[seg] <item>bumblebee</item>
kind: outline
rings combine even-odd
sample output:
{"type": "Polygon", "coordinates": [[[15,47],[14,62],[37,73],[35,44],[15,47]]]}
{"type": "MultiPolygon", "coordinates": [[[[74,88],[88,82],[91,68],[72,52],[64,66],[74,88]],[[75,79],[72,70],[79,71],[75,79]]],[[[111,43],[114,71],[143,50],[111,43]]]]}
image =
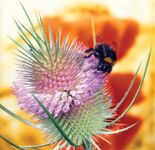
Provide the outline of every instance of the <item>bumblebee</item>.
{"type": "Polygon", "coordinates": [[[96,44],[95,48],[88,48],[88,49],[84,51],[84,52],[89,55],[83,57],[88,58],[92,56],[92,55],[98,60],[98,64],[97,69],[98,71],[102,71],[104,73],[110,73],[112,70],[112,68],[115,63],[117,59],[116,52],[109,44],[105,44],[99,43],[101,44],[96,44]]]}

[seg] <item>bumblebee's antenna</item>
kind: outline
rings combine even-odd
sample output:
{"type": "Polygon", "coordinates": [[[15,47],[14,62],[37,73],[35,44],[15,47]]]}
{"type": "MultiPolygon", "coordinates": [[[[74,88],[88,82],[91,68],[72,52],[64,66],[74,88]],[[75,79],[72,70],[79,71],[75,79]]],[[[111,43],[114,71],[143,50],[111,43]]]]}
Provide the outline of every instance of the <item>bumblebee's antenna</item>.
{"type": "Polygon", "coordinates": [[[96,43],[96,36],[94,23],[94,19],[92,17],[91,19],[92,23],[91,21],[92,25],[92,30],[93,42],[93,47],[95,47],[96,43]]]}

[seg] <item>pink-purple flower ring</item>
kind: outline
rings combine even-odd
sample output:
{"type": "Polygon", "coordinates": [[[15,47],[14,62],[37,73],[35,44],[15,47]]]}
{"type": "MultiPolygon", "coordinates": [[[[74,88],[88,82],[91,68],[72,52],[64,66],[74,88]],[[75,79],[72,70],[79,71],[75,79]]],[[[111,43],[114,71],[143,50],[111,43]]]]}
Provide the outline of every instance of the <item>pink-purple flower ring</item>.
{"type": "Polygon", "coordinates": [[[68,149],[77,147],[82,145],[85,150],[90,150],[94,148],[100,150],[99,146],[96,143],[96,137],[101,138],[105,141],[110,142],[101,136],[102,135],[114,134],[125,131],[136,125],[136,123],[122,129],[112,131],[108,127],[115,125],[129,110],[134,102],[142,86],[148,65],[151,53],[149,54],[143,76],[140,84],[134,97],[129,105],[122,114],[114,119],[117,110],[125,100],[133,85],[136,79],[140,66],[139,66],[131,83],[126,93],[116,106],[112,106],[112,96],[107,85],[108,81],[107,74],[97,70],[98,62],[92,57],[88,58],[84,58],[84,54],[83,50],[86,46],[74,39],[71,43],[68,40],[69,36],[67,36],[61,41],[61,32],[59,31],[55,42],[51,30],[49,30],[49,40],[47,39],[42,21],[40,16],[37,16],[38,22],[40,26],[41,34],[36,31],[32,22],[23,5],[21,4],[24,11],[30,24],[30,29],[29,29],[21,23],[15,22],[19,31],[19,34],[25,43],[25,45],[22,45],[16,41],[13,41],[20,47],[19,52],[18,67],[16,72],[17,76],[13,84],[14,86],[14,92],[17,98],[18,105],[27,112],[33,114],[39,121],[37,126],[15,114],[0,104],[0,108],[10,115],[23,122],[34,127],[38,128],[47,134],[49,142],[44,144],[29,146],[19,146],[10,141],[6,138],[0,135],[1,138],[16,148],[21,149],[36,148],[55,144],[54,150],[66,147],[68,149]],[[27,38],[26,32],[30,33],[33,43],[28,36],[27,38]]]}

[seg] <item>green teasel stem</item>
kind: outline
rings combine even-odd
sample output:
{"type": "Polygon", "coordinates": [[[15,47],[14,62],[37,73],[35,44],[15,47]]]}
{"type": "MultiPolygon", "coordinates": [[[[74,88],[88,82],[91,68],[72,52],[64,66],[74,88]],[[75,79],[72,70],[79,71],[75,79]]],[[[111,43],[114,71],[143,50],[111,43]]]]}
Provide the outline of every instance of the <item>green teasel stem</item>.
{"type": "Polygon", "coordinates": [[[131,125],[121,129],[112,131],[106,131],[100,132],[105,135],[117,134],[128,130],[132,128],[138,124],[140,122],[135,122],[137,123],[131,124],[131,125]]]}
{"type": "Polygon", "coordinates": [[[20,149],[21,150],[25,150],[25,149],[15,144],[6,138],[4,136],[0,135],[0,138],[4,140],[4,141],[8,143],[14,147],[20,149]]]}
{"type": "Polygon", "coordinates": [[[40,128],[38,127],[34,124],[22,118],[11,111],[2,105],[0,103],[0,109],[1,109],[8,114],[20,121],[26,124],[35,128],[40,128]]]}
{"type": "Polygon", "coordinates": [[[23,146],[19,146],[22,148],[27,149],[32,148],[36,148],[45,147],[51,145],[51,143],[46,143],[44,144],[33,145],[23,146]]]}
{"type": "Polygon", "coordinates": [[[46,143],[42,144],[34,145],[23,146],[19,146],[15,144],[3,136],[1,134],[0,137],[2,139],[9,144],[18,149],[23,150],[29,149],[32,148],[36,148],[45,147],[51,145],[53,142],[46,143]]]}
{"type": "Polygon", "coordinates": [[[123,97],[117,105],[113,108],[112,113],[116,112],[116,111],[121,105],[125,100],[133,86],[137,78],[137,76],[141,66],[141,63],[138,67],[138,68],[129,86],[123,97]]]}
{"type": "Polygon", "coordinates": [[[129,105],[122,114],[110,123],[108,124],[111,125],[120,120],[129,110],[135,101],[142,87],[146,74],[148,68],[149,60],[150,62],[151,53],[152,49],[150,49],[149,56],[148,54],[147,60],[144,71],[141,82],[140,83],[135,95],[134,96],[130,104],[129,105]]]}

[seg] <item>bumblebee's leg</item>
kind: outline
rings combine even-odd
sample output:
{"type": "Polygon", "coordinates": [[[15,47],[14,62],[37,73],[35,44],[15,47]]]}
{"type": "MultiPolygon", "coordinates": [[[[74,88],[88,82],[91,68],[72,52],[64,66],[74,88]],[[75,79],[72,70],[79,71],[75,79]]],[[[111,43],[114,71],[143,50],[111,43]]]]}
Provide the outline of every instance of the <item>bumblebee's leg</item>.
{"type": "Polygon", "coordinates": [[[86,56],[83,57],[85,58],[90,58],[93,54],[92,53],[86,56]]]}
{"type": "Polygon", "coordinates": [[[89,48],[84,51],[86,53],[93,51],[93,48],[89,48]]]}

